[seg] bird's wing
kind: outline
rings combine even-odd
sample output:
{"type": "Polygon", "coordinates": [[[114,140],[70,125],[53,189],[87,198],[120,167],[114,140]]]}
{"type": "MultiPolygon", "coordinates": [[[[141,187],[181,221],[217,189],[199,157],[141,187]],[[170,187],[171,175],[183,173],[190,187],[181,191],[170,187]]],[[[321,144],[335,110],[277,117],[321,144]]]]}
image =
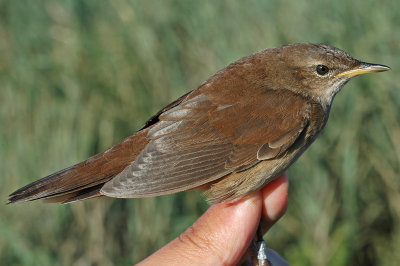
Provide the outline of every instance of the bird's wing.
{"type": "Polygon", "coordinates": [[[286,91],[279,92],[269,91],[255,99],[250,97],[238,100],[233,98],[231,102],[214,98],[204,93],[190,94],[182,103],[159,115],[159,120],[149,131],[147,135],[150,141],[132,164],[103,186],[101,193],[106,196],[126,198],[135,197],[154,196],[186,190],[208,183],[235,171],[240,171],[252,166],[261,160],[271,159],[282,155],[295,141],[307,124],[307,106],[300,97],[295,99],[285,96],[286,91]]]}

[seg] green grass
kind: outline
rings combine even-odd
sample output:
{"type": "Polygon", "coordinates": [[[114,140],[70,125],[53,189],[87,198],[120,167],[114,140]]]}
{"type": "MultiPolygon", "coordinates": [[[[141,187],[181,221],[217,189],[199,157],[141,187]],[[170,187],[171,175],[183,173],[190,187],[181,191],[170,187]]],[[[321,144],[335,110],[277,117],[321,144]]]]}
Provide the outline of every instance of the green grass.
{"type": "MultiPolygon", "coordinates": [[[[211,75],[231,62],[261,49],[296,42],[326,43],[344,49],[360,60],[390,65],[393,71],[358,78],[350,82],[336,98],[327,127],[316,142],[288,172],[291,184],[289,207],[285,216],[266,237],[268,244],[295,265],[393,265],[400,260],[400,85],[400,5],[398,1],[288,1],[123,1],[22,1],[0,1],[0,175],[2,179],[0,198],[5,203],[8,194],[19,187],[55,171],[81,161],[132,134],[154,113],[174,99],[197,86],[211,75]]],[[[37,202],[8,206],[0,204],[0,261],[5,265],[129,265],[147,256],[183,231],[206,209],[207,205],[196,191],[155,198],[132,200],[99,199],[68,205],[54,205],[37,202]]]]}

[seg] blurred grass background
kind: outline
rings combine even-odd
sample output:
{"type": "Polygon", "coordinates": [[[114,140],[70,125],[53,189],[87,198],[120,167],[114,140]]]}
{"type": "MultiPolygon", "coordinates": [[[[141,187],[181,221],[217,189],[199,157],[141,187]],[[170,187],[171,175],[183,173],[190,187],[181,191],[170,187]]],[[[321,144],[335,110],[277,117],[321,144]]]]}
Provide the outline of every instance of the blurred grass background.
{"type": "MultiPolygon", "coordinates": [[[[325,43],[344,49],[355,57],[365,61],[386,64],[393,68],[390,72],[364,76],[351,81],[336,98],[327,127],[317,141],[288,172],[291,183],[289,207],[286,214],[266,237],[270,247],[275,249],[294,265],[394,265],[400,261],[400,182],[399,178],[400,152],[400,59],[400,4],[397,0],[315,1],[274,0],[270,1],[128,1],[124,0],[104,1],[2,1],[0,5],[0,175],[2,179],[0,198],[5,204],[8,194],[21,186],[60,169],[79,162],[132,134],[153,114],[174,99],[197,86],[211,75],[231,62],[264,48],[297,42],[325,43]]],[[[155,198],[132,200],[100,199],[66,205],[54,205],[37,202],[7,206],[0,203],[0,260],[3,265],[130,265],[143,259],[183,231],[207,209],[207,205],[196,191],[155,198]]]]}

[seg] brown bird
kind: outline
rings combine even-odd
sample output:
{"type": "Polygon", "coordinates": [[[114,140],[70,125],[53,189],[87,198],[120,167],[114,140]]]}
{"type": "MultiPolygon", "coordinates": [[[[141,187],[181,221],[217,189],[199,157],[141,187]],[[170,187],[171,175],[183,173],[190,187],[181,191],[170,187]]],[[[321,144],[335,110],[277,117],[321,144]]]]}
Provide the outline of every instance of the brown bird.
{"type": "Polygon", "coordinates": [[[247,195],[261,188],[288,168],[316,138],[326,124],[334,96],[350,78],[362,74],[390,70],[388,66],[366,63],[355,59],[342,50],[322,44],[294,44],[271,49],[266,49],[236,61],[218,72],[194,90],[174,101],[148,120],[141,129],[115,146],[80,163],[45,177],[10,194],[9,203],[45,199],[55,202],[65,203],[102,196],[122,198],[135,198],[162,195],[202,187],[208,188],[206,193],[211,203],[230,200],[247,195]]]}

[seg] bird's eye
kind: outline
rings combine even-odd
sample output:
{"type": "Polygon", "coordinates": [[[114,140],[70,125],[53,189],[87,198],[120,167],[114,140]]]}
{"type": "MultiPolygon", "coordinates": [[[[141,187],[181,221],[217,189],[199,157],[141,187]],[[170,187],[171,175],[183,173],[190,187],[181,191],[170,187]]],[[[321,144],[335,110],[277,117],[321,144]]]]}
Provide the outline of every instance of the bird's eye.
{"type": "Polygon", "coordinates": [[[316,70],[319,75],[325,75],[329,72],[329,68],[327,66],[323,65],[317,65],[316,70]]]}

